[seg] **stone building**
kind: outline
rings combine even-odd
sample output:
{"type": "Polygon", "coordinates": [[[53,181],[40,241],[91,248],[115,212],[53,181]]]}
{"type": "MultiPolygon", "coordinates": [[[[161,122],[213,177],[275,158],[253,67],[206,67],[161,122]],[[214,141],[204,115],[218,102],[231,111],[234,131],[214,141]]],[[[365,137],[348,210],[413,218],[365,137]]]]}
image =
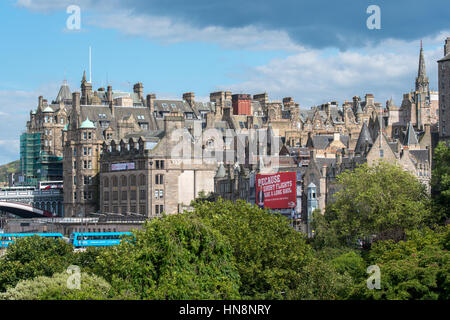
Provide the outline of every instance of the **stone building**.
{"type": "Polygon", "coordinates": [[[444,49],[444,57],[438,61],[438,76],[439,98],[439,139],[447,141],[450,140],[450,113],[449,109],[450,101],[450,36],[445,40],[444,49]]]}
{"type": "Polygon", "coordinates": [[[214,158],[203,158],[203,152],[200,157],[174,154],[178,142],[174,142],[171,135],[174,130],[185,128],[185,119],[180,113],[173,113],[164,118],[165,130],[151,131],[128,135],[119,141],[104,142],[102,148],[100,179],[100,207],[101,213],[139,214],[150,217],[159,215],[164,212],[169,214],[181,212],[189,207],[192,200],[196,198],[200,192],[208,193],[214,191],[214,178],[217,168],[217,164],[214,158]]]}

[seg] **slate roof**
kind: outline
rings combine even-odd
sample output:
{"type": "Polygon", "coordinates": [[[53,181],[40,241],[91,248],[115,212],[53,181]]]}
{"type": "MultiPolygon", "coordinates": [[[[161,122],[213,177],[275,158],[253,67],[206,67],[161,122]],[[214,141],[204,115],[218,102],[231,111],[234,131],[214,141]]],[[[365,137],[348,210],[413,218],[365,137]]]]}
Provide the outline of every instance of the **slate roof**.
{"type": "Polygon", "coordinates": [[[61,86],[57,96],[55,100],[55,103],[63,102],[67,100],[72,100],[72,94],[68,85],[66,81],[64,81],[64,82],[61,86]]]}
{"type": "Polygon", "coordinates": [[[410,150],[410,155],[411,155],[417,160],[415,161],[423,163],[429,160],[428,156],[429,158],[429,151],[427,150],[410,150]]]}
{"type": "Polygon", "coordinates": [[[418,140],[417,135],[412,125],[411,120],[408,124],[408,125],[405,138],[403,142],[403,145],[407,146],[420,144],[418,142],[418,140]]]}

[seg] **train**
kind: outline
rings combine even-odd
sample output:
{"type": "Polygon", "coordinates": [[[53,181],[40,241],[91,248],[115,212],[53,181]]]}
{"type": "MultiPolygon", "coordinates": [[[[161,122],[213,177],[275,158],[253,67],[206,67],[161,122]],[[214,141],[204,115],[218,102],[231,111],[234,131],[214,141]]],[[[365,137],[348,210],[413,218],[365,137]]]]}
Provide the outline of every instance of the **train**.
{"type": "MultiPolygon", "coordinates": [[[[77,232],[71,234],[69,239],[67,241],[71,244],[76,248],[96,247],[109,246],[116,245],[120,243],[123,237],[127,235],[131,235],[131,232],[109,232],[81,233],[77,232]]],[[[15,242],[17,238],[27,237],[35,235],[48,238],[59,239],[63,240],[65,239],[61,233],[0,233],[0,248],[7,248],[11,244],[15,242]]]]}

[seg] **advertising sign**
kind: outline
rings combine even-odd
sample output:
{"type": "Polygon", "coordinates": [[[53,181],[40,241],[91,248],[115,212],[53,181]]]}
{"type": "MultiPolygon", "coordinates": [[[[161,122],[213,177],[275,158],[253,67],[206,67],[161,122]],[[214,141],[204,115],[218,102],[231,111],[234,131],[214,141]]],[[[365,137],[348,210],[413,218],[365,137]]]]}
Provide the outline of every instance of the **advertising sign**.
{"type": "Polygon", "coordinates": [[[131,170],[135,169],[135,163],[133,162],[129,163],[119,163],[111,164],[111,171],[118,171],[127,170],[131,170]]]}
{"type": "Polygon", "coordinates": [[[256,174],[256,204],[261,207],[265,207],[275,209],[283,209],[296,207],[296,172],[281,172],[276,174],[256,174]]]}

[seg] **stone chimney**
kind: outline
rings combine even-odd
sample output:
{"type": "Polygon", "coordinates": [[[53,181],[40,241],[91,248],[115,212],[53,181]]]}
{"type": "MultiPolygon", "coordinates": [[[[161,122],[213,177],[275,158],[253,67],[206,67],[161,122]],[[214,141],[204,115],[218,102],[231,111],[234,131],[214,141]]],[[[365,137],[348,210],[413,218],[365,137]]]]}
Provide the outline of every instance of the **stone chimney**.
{"type": "Polygon", "coordinates": [[[450,55],[450,37],[447,37],[446,41],[445,39],[444,52],[444,56],[448,55],[449,53],[450,55]]]}
{"type": "Polygon", "coordinates": [[[262,106],[265,106],[268,102],[268,95],[267,93],[263,93],[261,94],[257,94],[253,96],[253,100],[259,101],[262,106]]]}
{"type": "Polygon", "coordinates": [[[184,100],[192,107],[194,105],[195,101],[195,94],[192,92],[188,92],[183,94],[183,100],[184,100]]]}
{"type": "Polygon", "coordinates": [[[136,93],[138,95],[139,99],[143,99],[143,84],[141,82],[137,82],[139,83],[134,84],[133,89],[134,93],[136,93]]]}
{"type": "Polygon", "coordinates": [[[372,94],[366,94],[365,97],[366,106],[369,105],[373,105],[374,103],[374,95],[372,94]]]}
{"type": "Polygon", "coordinates": [[[113,87],[109,86],[107,88],[107,93],[106,95],[108,104],[110,105],[113,101],[112,96],[112,88],[113,87]]]}
{"type": "Polygon", "coordinates": [[[38,101],[38,109],[42,109],[43,105],[43,96],[39,96],[38,101]]]}
{"type": "Polygon", "coordinates": [[[155,112],[154,111],[154,100],[156,99],[156,95],[154,94],[148,94],[146,97],[146,105],[150,112],[151,113],[155,112]]]}
{"type": "Polygon", "coordinates": [[[73,92],[72,95],[72,112],[71,116],[72,128],[78,128],[79,124],[80,106],[80,92],[73,92]]]}

